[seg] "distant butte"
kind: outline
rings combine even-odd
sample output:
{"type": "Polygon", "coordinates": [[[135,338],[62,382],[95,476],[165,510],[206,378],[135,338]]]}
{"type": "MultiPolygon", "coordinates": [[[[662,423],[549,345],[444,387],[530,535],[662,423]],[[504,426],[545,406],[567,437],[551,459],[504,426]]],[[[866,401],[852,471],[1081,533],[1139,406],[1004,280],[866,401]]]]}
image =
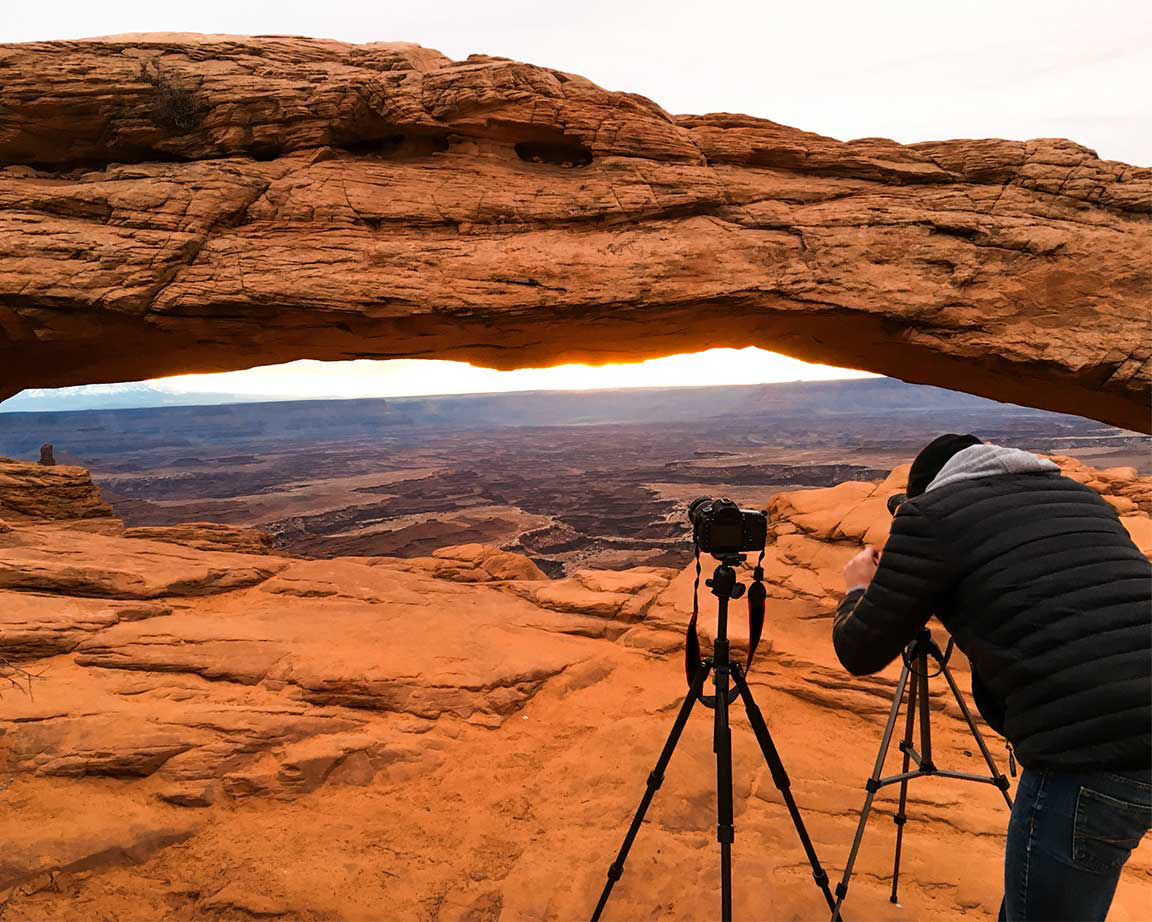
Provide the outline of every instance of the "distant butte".
{"type": "Polygon", "coordinates": [[[623,361],[719,346],[764,346],[790,355],[1076,414],[1148,432],[1152,379],[1148,293],[1152,288],[1152,170],[1106,161],[1070,140],[957,140],[904,145],[875,137],[846,143],[744,115],[673,116],[642,96],[604,90],[582,77],[479,54],[460,62],[409,43],[353,45],[304,38],[142,35],[0,47],[0,398],[25,388],[130,380],[182,372],[227,370],[296,359],[439,357],[508,368],[576,361],[623,361]]]}

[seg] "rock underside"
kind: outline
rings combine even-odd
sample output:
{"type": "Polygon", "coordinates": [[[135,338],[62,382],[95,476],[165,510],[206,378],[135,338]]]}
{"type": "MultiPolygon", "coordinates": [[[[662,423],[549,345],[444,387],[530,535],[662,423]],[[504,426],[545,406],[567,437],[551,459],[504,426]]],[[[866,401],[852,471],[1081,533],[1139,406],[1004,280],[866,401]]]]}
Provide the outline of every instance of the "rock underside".
{"type": "Polygon", "coordinates": [[[1070,140],[957,140],[904,145],[875,137],[846,143],[741,114],[674,116],[636,94],[606,91],[580,76],[479,54],[460,62],[407,43],[356,45],[296,38],[161,35],[0,46],[0,397],[30,387],[131,380],[181,372],[225,370],[297,359],[441,357],[506,368],[574,361],[611,362],[724,346],[762,345],[795,356],[1087,416],[1147,432],[1151,375],[1147,293],[1152,287],[1152,171],[1105,160],[1070,140]]]}
{"type": "MultiPolygon", "coordinates": [[[[680,645],[691,604],[693,569],[584,570],[550,582],[527,559],[478,544],[443,549],[430,558],[301,560],[256,553],[260,543],[188,529],[126,530],[108,515],[85,518],[100,502],[81,468],[55,468],[75,488],[76,515],[46,490],[41,517],[28,497],[0,502],[0,650],[9,682],[0,698],[0,883],[8,920],[260,918],[302,920],[467,919],[567,919],[587,917],[683,694],[680,645]]],[[[882,543],[889,522],[884,499],[902,486],[904,467],[884,481],[781,494],[773,500],[767,554],[768,622],[752,678],[822,862],[835,879],[846,856],[894,685],[895,670],[857,681],[837,667],[829,636],[841,565],[865,542],[882,543]]],[[[881,793],[848,900],[848,917],[891,920],[993,918],[999,901],[1005,810],[994,788],[941,781],[912,788],[899,907],[888,903],[894,798],[881,793]]],[[[612,918],[701,918],[715,913],[717,882],[711,726],[705,714],[694,714],[612,899],[612,918]]],[[[822,918],[822,904],[782,803],[738,707],[734,716],[737,918],[822,918]]],[[[1146,554],[1152,552],[1152,479],[1057,457],[1066,473],[1103,493],[1146,554]]],[[[954,704],[936,687],[932,696],[938,762],[978,773],[980,761],[954,704]]],[[[1124,873],[1111,919],[1140,920],[1152,898],[1152,845],[1143,844],[1124,873]]],[[[4,464],[11,481],[43,476],[43,468],[4,464]]],[[[733,630],[737,649],[747,643],[738,605],[733,630]]],[[[704,595],[705,635],[715,614],[704,595]]]]}

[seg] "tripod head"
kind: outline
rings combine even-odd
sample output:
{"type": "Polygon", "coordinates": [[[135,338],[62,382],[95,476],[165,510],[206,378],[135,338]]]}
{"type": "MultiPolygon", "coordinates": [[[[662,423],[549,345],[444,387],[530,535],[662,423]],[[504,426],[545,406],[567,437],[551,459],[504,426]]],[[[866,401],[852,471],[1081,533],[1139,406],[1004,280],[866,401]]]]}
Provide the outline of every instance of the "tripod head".
{"type": "Polygon", "coordinates": [[[925,665],[929,656],[936,660],[942,668],[948,662],[954,648],[954,640],[950,637],[945,650],[941,650],[933,638],[930,630],[925,626],[919,629],[915,637],[905,648],[901,655],[904,662],[910,666],[914,660],[922,660],[925,665]]]}
{"type": "Polygon", "coordinates": [[[705,585],[711,589],[712,594],[722,599],[737,599],[743,596],[746,588],[743,584],[738,582],[735,567],[744,562],[746,558],[743,553],[729,553],[731,554],[714,555],[720,561],[714,571],[713,576],[705,581],[705,585]]]}
{"type": "MultiPolygon", "coordinates": [[[[730,600],[744,597],[747,587],[738,581],[736,567],[746,561],[745,553],[731,550],[712,554],[719,561],[712,576],[704,582],[717,599],[718,613],[712,655],[707,662],[720,673],[727,675],[733,664],[729,657],[730,645],[728,634],[728,608],[730,600]]],[[[764,574],[762,566],[764,551],[761,546],[759,559],[753,571],[753,583],[748,595],[749,634],[748,651],[745,670],[750,670],[763,627],[766,590],[763,584],[764,574]]],[[[693,587],[693,611],[686,631],[685,644],[685,673],[689,688],[693,688],[693,680],[702,663],[697,628],[699,609],[698,591],[701,571],[700,544],[695,543],[696,577],[693,587]]],[[[694,692],[706,707],[715,707],[715,697],[694,692]]],[[[729,690],[729,701],[735,701],[736,688],[729,690]]]]}

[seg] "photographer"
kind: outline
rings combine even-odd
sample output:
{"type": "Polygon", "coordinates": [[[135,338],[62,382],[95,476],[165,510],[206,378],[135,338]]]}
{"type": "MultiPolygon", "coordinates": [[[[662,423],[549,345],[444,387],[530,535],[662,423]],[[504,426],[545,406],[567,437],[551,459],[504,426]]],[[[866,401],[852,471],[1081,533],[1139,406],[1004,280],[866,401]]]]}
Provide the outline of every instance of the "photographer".
{"type": "Polygon", "coordinates": [[[1001,920],[1105,920],[1124,863],[1152,823],[1152,570],[1111,508],[1095,491],[1062,476],[1056,464],[1023,451],[984,443],[973,436],[948,434],[933,440],[916,458],[909,473],[907,499],[899,506],[882,556],[869,546],[843,569],[848,589],[835,618],[834,645],[841,663],[854,675],[873,674],[893,661],[934,613],[971,662],[973,698],[988,724],[1011,742],[1023,767],[1007,835],[1001,920]]]}

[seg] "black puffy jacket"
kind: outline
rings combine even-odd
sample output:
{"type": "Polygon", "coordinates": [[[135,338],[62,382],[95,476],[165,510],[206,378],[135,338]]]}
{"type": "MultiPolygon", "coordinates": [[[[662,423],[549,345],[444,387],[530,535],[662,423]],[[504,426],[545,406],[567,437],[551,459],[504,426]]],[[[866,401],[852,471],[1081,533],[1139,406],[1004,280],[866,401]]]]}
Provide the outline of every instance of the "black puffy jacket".
{"type": "Polygon", "coordinates": [[[1073,770],[1127,770],[1149,768],[1152,756],[1152,566],[1136,547],[1114,511],[1096,492],[1055,472],[1003,473],[944,484],[900,505],[872,584],[846,594],[838,612],[833,641],[842,664],[855,675],[871,674],[888,665],[934,612],[972,662],[973,696],[985,720],[1013,744],[1021,762],[1028,767],[1073,770]]]}

